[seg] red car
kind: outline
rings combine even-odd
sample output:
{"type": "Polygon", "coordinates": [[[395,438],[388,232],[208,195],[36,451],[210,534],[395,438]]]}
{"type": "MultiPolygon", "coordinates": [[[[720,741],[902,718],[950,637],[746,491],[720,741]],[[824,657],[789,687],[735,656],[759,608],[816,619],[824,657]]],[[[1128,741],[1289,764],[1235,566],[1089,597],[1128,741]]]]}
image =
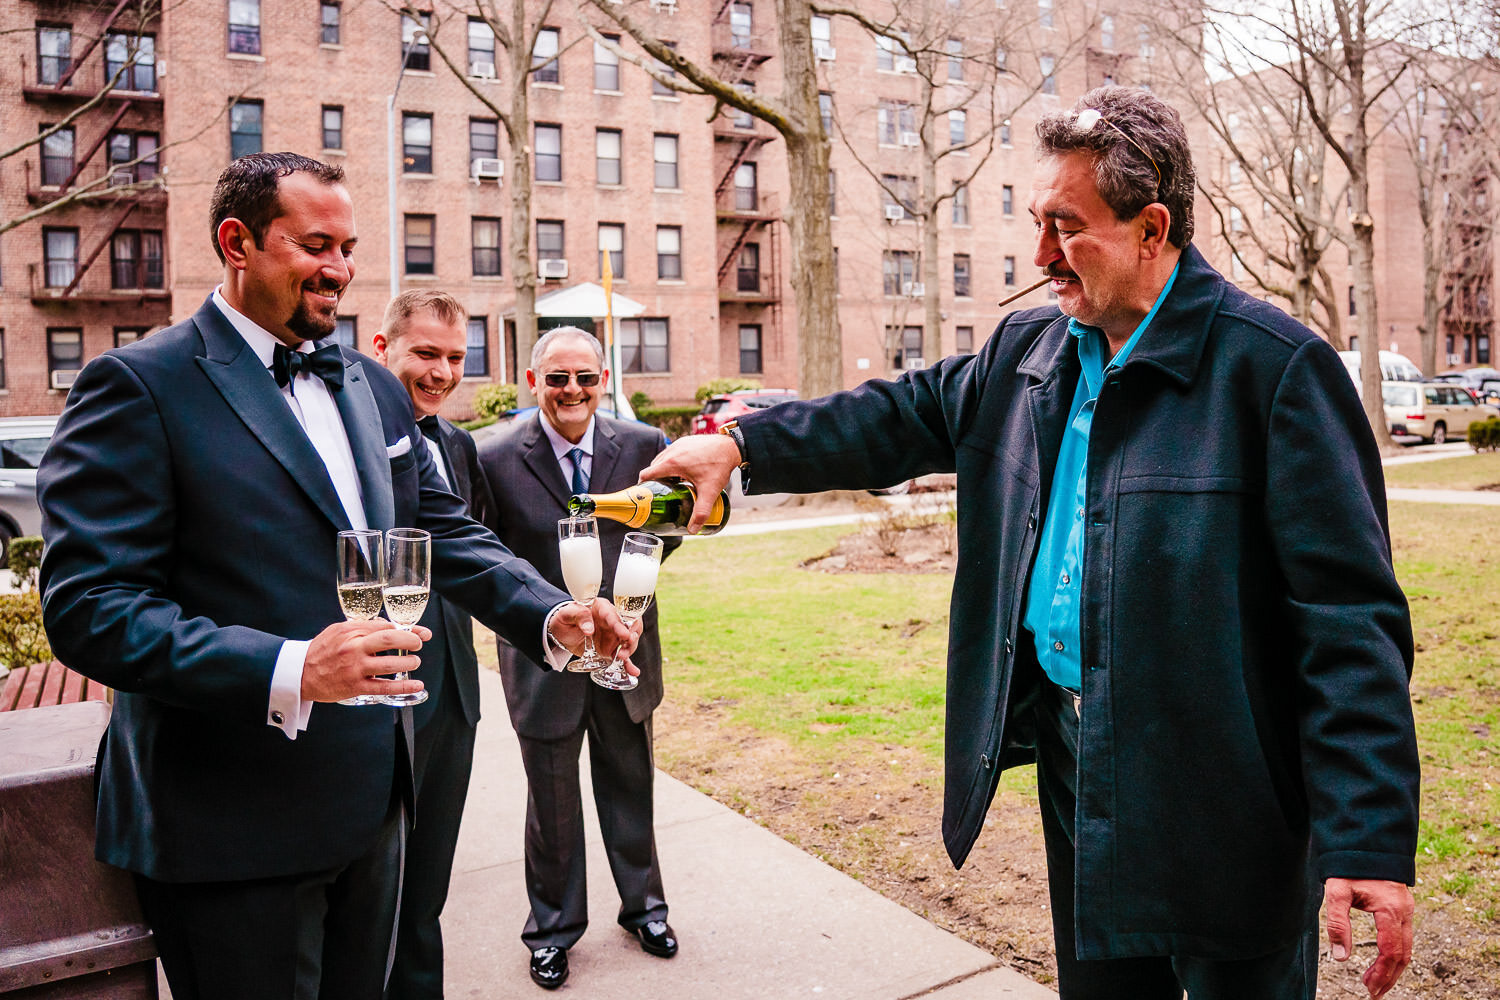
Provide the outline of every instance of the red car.
{"type": "Polygon", "coordinates": [[[798,398],[795,391],[786,389],[754,389],[733,392],[714,396],[706,401],[701,411],[692,418],[691,430],[693,434],[716,433],[722,425],[747,413],[798,398]]]}

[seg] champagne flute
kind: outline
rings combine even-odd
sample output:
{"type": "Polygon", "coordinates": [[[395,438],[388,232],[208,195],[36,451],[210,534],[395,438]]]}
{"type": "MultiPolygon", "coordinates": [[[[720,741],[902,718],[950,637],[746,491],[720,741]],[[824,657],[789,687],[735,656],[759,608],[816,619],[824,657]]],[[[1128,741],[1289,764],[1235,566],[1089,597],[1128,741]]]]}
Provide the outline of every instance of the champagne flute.
{"type": "MultiPolygon", "coordinates": [[[[411,528],[392,528],[385,535],[386,578],[382,593],[387,616],[399,630],[410,631],[421,618],[429,599],[430,576],[431,536],[426,530],[411,528]]],[[[425,689],[416,693],[380,696],[382,703],[399,707],[420,704],[429,698],[425,689]]],[[[405,680],[408,676],[405,671],[393,675],[394,680],[405,680]]]]}
{"type": "MultiPolygon", "coordinates": [[[[644,532],[626,533],[617,566],[614,580],[613,599],[619,616],[628,627],[641,618],[651,604],[656,586],[663,545],[661,538],[644,532]]],[[[623,651],[621,647],[607,667],[590,675],[593,681],[605,688],[622,691],[634,689],[639,680],[625,670],[623,651]]]]}
{"type": "MultiPolygon", "coordinates": [[[[382,590],[385,580],[382,532],[376,528],[339,531],[337,538],[337,590],[339,603],[347,621],[373,620],[380,612],[382,605],[382,590]]],[[[338,704],[354,706],[384,704],[381,695],[365,694],[341,699],[338,704]]]]}
{"type": "MultiPolygon", "coordinates": [[[[565,584],[571,598],[586,608],[590,608],[598,593],[602,579],[602,561],[597,522],[594,517],[568,517],[558,520],[559,554],[565,584]]],[[[576,672],[591,672],[605,667],[607,663],[596,651],[591,633],[585,636],[585,649],[582,656],[568,664],[567,669],[576,672]]]]}

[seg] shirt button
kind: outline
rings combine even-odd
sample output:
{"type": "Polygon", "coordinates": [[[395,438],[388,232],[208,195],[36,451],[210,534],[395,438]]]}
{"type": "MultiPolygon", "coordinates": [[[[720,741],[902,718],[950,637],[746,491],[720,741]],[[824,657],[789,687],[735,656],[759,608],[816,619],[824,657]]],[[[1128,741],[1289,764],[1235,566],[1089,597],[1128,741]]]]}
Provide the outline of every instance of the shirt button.
{"type": "Polygon", "coordinates": [[[1067,573],[1063,573],[1061,577],[1061,583],[1064,585],[1068,585],[1070,582],[1070,577],[1067,573]]]}
{"type": "Polygon", "coordinates": [[[279,711],[272,711],[271,716],[272,722],[277,726],[283,725],[284,721],[283,713],[279,711]]]}
{"type": "Polygon", "coordinates": [[[1061,652],[1065,647],[1063,642],[1059,641],[1054,641],[1053,646],[1054,650],[1061,652]]]}
{"type": "Polygon", "coordinates": [[[1080,507],[1076,512],[1076,519],[1082,520],[1085,512],[1084,509],[1080,507]]]}

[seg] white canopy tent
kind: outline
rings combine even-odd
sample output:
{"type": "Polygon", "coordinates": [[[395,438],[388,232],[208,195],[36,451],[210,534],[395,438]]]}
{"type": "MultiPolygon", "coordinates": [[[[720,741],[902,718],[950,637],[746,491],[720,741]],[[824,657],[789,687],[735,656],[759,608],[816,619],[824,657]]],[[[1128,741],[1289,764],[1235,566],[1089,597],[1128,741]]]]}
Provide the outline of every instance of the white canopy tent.
{"type": "MultiPolygon", "coordinates": [[[[610,395],[616,415],[625,419],[632,419],[634,414],[623,392],[620,375],[621,365],[618,331],[618,319],[636,317],[645,312],[646,306],[620,294],[612,292],[607,295],[604,287],[595,282],[584,282],[537,296],[535,304],[537,319],[583,319],[603,321],[608,315],[612,320],[604,338],[611,375],[610,395]]],[[[518,368],[524,363],[522,359],[517,359],[518,368]]]]}

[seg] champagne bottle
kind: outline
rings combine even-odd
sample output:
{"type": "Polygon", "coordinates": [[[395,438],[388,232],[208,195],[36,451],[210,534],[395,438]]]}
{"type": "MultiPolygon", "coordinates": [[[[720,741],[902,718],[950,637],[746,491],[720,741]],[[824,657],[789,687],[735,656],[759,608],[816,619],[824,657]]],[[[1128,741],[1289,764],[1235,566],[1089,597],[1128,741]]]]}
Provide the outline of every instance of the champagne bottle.
{"type": "MultiPolygon", "coordinates": [[[[649,480],[611,494],[584,494],[572,496],[567,507],[572,516],[592,515],[621,522],[629,527],[658,535],[684,535],[693,512],[696,496],[692,486],[682,479],[649,480]]],[[[728,523],[730,504],[727,493],[721,491],[701,531],[704,536],[716,533],[728,523]]]]}

